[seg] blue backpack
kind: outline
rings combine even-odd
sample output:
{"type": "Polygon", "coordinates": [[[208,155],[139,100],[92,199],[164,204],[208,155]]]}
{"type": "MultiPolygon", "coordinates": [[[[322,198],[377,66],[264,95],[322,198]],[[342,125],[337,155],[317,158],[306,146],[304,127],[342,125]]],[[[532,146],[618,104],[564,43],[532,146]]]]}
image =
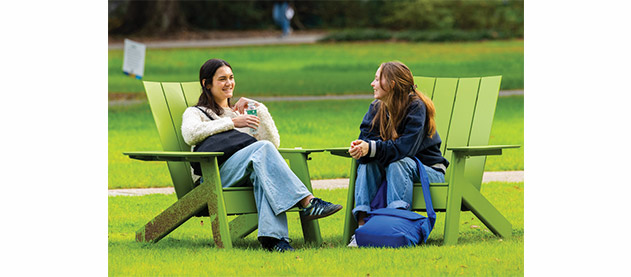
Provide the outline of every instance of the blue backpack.
{"type": "Polygon", "coordinates": [[[418,167],[428,218],[414,212],[406,210],[390,208],[382,208],[386,206],[386,194],[387,184],[384,180],[378,190],[377,194],[371,203],[372,212],[368,212],[368,216],[364,225],[356,230],[355,237],[358,246],[363,247],[398,247],[416,245],[421,242],[425,243],[433,228],[436,220],[436,215],[431,200],[429,188],[429,181],[425,169],[418,159],[414,157],[416,163],[418,167]]]}

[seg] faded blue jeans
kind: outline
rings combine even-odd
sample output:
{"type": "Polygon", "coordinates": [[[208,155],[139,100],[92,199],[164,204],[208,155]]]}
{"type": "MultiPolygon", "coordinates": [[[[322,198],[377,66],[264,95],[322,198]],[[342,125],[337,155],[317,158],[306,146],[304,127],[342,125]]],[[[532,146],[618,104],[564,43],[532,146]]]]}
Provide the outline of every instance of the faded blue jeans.
{"type": "MultiPolygon", "coordinates": [[[[389,164],[385,168],[376,161],[364,164],[359,164],[357,171],[357,176],[355,184],[355,207],[352,212],[357,220],[357,213],[361,211],[366,212],[370,212],[370,203],[376,195],[378,188],[382,181],[382,176],[385,174],[388,186],[387,189],[387,208],[399,208],[410,209],[413,197],[413,183],[420,182],[419,172],[415,162],[412,158],[407,157],[389,164]]],[[[443,173],[424,165],[430,183],[441,183],[445,181],[443,173]]]]}
{"type": "Polygon", "coordinates": [[[245,179],[249,178],[254,188],[254,195],[258,213],[258,236],[273,237],[279,239],[288,239],[288,227],[285,211],[293,207],[302,199],[311,194],[305,186],[293,172],[273,144],[268,141],[257,141],[235,153],[221,165],[219,170],[223,187],[242,186],[246,184],[245,179]]]}

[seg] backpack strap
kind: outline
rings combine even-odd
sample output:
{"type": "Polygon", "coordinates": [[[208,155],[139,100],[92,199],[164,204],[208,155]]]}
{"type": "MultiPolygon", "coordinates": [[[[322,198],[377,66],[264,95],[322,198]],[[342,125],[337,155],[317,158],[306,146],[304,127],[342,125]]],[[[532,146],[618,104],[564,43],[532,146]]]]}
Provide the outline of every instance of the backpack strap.
{"type": "Polygon", "coordinates": [[[417,157],[413,157],[419,169],[419,174],[422,186],[423,194],[426,205],[426,209],[430,224],[430,232],[433,228],[436,220],[436,214],[433,208],[430,192],[429,185],[429,181],[427,173],[423,165],[417,157]]]}
{"type": "Polygon", "coordinates": [[[199,109],[201,111],[211,120],[213,120],[213,118],[204,110],[200,107],[199,106],[195,106],[195,108],[199,109]]]}

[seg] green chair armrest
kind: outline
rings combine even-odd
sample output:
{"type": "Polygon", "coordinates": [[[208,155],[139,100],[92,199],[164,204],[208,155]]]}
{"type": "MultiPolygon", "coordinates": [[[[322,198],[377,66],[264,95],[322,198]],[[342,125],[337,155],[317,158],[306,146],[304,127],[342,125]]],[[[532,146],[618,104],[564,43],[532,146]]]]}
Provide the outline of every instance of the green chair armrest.
{"type": "Polygon", "coordinates": [[[278,148],[278,151],[281,153],[298,153],[309,154],[313,152],[324,152],[325,150],[326,149],[314,148],[302,149],[301,147],[297,147],[295,148],[278,148]]]}
{"type": "MultiPolygon", "coordinates": [[[[223,155],[223,152],[201,152],[167,151],[143,151],[141,152],[124,152],[123,154],[128,156],[133,159],[148,161],[173,161],[194,162],[198,162],[211,159],[210,158],[223,155]]],[[[312,149],[290,148],[280,148],[278,152],[285,153],[298,153],[309,154],[313,152],[324,152],[324,149],[312,149]]]]}
{"type": "Polygon", "coordinates": [[[349,147],[333,147],[331,148],[324,148],[324,150],[329,152],[333,155],[341,156],[342,157],[346,157],[350,158],[351,157],[349,153],[348,154],[349,147]]]}
{"type": "MultiPolygon", "coordinates": [[[[490,146],[471,146],[451,147],[446,149],[453,151],[457,155],[471,156],[492,155],[501,155],[503,149],[515,148],[519,148],[521,145],[492,145],[490,146]]],[[[334,155],[345,157],[351,157],[348,151],[349,147],[333,147],[331,148],[324,148],[324,150],[329,152],[334,155]]]]}
{"type": "Polygon", "coordinates": [[[475,156],[498,155],[502,155],[502,149],[519,148],[521,145],[490,145],[488,146],[470,146],[452,147],[448,147],[447,150],[453,151],[453,154],[457,156],[475,156]]]}
{"type": "Polygon", "coordinates": [[[223,155],[223,152],[195,152],[161,151],[146,151],[142,152],[124,152],[123,154],[128,156],[133,159],[141,160],[146,161],[170,161],[193,162],[197,162],[208,161],[214,157],[223,155]]]}

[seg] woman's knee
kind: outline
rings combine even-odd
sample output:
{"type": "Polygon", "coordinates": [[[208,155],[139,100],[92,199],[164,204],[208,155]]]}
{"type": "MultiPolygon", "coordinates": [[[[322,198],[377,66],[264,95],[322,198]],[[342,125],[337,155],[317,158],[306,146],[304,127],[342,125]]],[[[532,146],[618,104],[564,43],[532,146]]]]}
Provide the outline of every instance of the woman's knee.
{"type": "Polygon", "coordinates": [[[416,167],[415,161],[408,157],[406,157],[391,163],[386,167],[386,172],[393,172],[410,171],[415,169],[416,167]]]}
{"type": "Polygon", "coordinates": [[[271,141],[262,140],[256,142],[257,148],[253,155],[255,160],[266,162],[271,162],[275,164],[282,162],[284,163],[284,159],[278,150],[271,141]]]}
{"type": "Polygon", "coordinates": [[[260,140],[258,141],[254,143],[252,143],[260,146],[258,147],[263,147],[267,148],[271,147],[275,149],[274,145],[269,141],[265,140],[260,140]]]}
{"type": "Polygon", "coordinates": [[[266,153],[273,152],[277,152],[277,150],[274,145],[270,142],[266,140],[259,140],[251,145],[251,146],[255,147],[256,150],[254,151],[262,151],[266,153]]]}
{"type": "Polygon", "coordinates": [[[363,164],[358,164],[357,172],[372,172],[379,171],[381,170],[378,162],[374,161],[372,162],[371,162],[363,164]]]}

